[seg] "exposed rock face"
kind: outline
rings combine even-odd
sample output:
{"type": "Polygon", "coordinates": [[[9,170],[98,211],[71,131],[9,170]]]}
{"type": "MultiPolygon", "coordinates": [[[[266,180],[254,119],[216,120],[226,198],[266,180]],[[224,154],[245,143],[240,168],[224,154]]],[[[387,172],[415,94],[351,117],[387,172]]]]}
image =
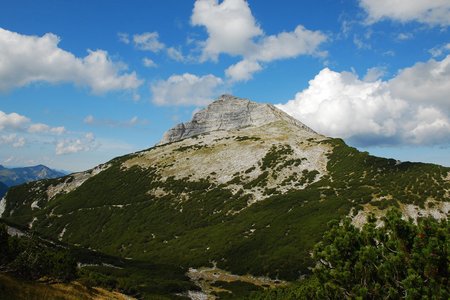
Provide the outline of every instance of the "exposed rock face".
{"type": "Polygon", "coordinates": [[[208,107],[196,113],[190,122],[181,123],[166,132],[159,144],[160,145],[180,140],[197,135],[209,132],[218,131],[225,131],[249,127],[257,127],[281,120],[284,120],[296,125],[301,129],[313,132],[310,128],[278,109],[273,105],[256,103],[249,100],[229,95],[222,95],[219,99],[210,104],[208,107]]]}

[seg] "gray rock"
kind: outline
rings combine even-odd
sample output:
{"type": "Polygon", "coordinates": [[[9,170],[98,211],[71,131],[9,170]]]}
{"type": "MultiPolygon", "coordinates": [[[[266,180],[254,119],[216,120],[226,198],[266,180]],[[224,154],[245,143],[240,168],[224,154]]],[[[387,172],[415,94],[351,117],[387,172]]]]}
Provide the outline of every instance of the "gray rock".
{"type": "Polygon", "coordinates": [[[313,130],[274,106],[270,104],[262,104],[250,101],[251,100],[236,97],[231,95],[223,95],[213,102],[204,109],[196,113],[190,122],[180,123],[166,132],[159,144],[160,145],[181,140],[187,138],[206,133],[221,130],[225,131],[234,130],[247,127],[257,127],[282,120],[286,121],[299,127],[300,130],[305,130],[310,132],[314,132],[313,130]]]}

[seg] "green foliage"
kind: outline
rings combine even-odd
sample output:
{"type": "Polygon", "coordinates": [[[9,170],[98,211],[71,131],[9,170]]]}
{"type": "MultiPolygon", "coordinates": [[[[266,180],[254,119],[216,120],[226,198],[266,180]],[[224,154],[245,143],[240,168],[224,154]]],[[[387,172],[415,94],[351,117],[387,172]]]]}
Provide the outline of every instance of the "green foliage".
{"type": "MultiPolygon", "coordinates": [[[[366,152],[360,152],[354,148],[348,147],[341,139],[331,139],[325,142],[333,146],[333,151],[329,155],[329,163],[327,167],[333,180],[329,185],[338,193],[352,202],[361,204],[369,202],[375,197],[390,196],[396,202],[409,203],[423,206],[428,197],[436,200],[449,201],[450,199],[444,199],[445,191],[450,189],[450,182],[444,179],[450,171],[450,169],[440,166],[431,164],[404,162],[401,163],[392,159],[387,159],[371,156],[366,152]]],[[[380,202],[375,205],[383,205],[380,202]]]]}
{"type": "Polygon", "coordinates": [[[117,290],[121,292],[138,298],[153,299],[159,296],[171,295],[189,290],[199,289],[191,283],[181,270],[170,265],[156,265],[140,261],[120,262],[117,267],[101,266],[87,266],[82,268],[79,273],[80,278],[79,281],[84,285],[92,287],[96,286],[100,286],[110,290],[117,290]]]}
{"type": "Polygon", "coordinates": [[[289,155],[293,154],[293,149],[288,145],[278,146],[278,147],[274,145],[274,146],[270,149],[262,160],[261,168],[263,171],[268,169],[272,169],[276,166],[281,162],[285,161],[286,157],[289,155]]]}
{"type": "Polygon", "coordinates": [[[179,152],[183,152],[191,150],[198,150],[203,148],[207,148],[207,145],[193,144],[194,145],[185,146],[181,146],[173,150],[179,152]]]}
{"type": "Polygon", "coordinates": [[[218,281],[213,284],[213,286],[221,288],[227,290],[227,292],[223,291],[224,292],[219,292],[213,293],[220,299],[241,299],[246,296],[248,296],[251,292],[258,291],[262,290],[262,288],[253,284],[245,282],[239,281],[228,282],[222,281],[218,281]]]}
{"type": "Polygon", "coordinates": [[[448,299],[450,292],[448,279],[449,273],[449,254],[448,249],[450,233],[450,226],[446,220],[440,221],[431,218],[419,219],[417,226],[411,221],[406,221],[401,218],[401,214],[397,211],[391,210],[384,219],[384,226],[376,227],[375,218],[370,218],[368,223],[360,230],[354,227],[347,218],[341,224],[337,222],[331,223],[331,227],[323,236],[322,240],[314,247],[313,256],[316,262],[312,277],[288,288],[253,295],[252,299],[397,299],[401,298],[412,299],[448,299]]]}
{"type": "Polygon", "coordinates": [[[36,235],[19,237],[11,237],[7,234],[5,225],[0,223],[0,266],[8,270],[21,278],[34,280],[46,276],[66,282],[71,280],[76,277],[76,262],[75,258],[69,250],[45,245],[36,235]]]}
{"type": "Polygon", "coordinates": [[[235,140],[240,142],[241,141],[258,141],[262,139],[260,137],[252,136],[238,136],[234,138],[236,139],[235,140]]]}

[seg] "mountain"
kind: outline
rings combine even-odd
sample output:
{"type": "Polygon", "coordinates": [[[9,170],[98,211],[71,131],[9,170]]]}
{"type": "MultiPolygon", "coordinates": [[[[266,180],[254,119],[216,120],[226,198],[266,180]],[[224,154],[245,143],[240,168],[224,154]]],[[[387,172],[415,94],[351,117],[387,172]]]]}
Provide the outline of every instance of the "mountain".
{"type": "Polygon", "coordinates": [[[55,178],[67,175],[63,173],[49,168],[43,165],[39,165],[27,167],[11,168],[7,168],[0,165],[0,182],[2,182],[8,186],[13,186],[22,184],[27,182],[44,179],[51,178],[55,178]]]}
{"type": "Polygon", "coordinates": [[[30,227],[45,236],[115,256],[172,267],[188,274],[192,280],[201,286],[211,272],[230,279],[229,273],[268,276],[277,280],[261,279],[265,286],[278,284],[282,280],[294,280],[308,272],[312,262],[310,252],[314,244],[319,241],[330,220],[352,215],[355,224],[361,225],[367,214],[383,215],[390,206],[398,207],[407,216],[432,215],[437,218],[447,217],[450,206],[450,168],[429,164],[404,162],[375,157],[348,146],[342,140],[327,137],[317,133],[272,105],[258,103],[228,95],[224,95],[204,109],[195,114],[190,122],[179,124],[165,133],[160,143],[152,148],[113,159],[90,170],[55,179],[42,180],[11,188],[0,207],[0,214],[5,220],[30,227]],[[213,265],[210,269],[201,268],[213,265]]]}
{"type": "Polygon", "coordinates": [[[5,195],[8,189],[8,186],[5,184],[1,182],[0,183],[0,199],[5,195]]]}

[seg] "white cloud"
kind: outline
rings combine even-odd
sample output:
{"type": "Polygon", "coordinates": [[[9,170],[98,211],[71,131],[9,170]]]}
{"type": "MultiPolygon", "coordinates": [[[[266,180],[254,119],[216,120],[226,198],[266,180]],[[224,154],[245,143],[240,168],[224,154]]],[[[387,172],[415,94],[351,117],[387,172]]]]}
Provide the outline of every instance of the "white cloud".
{"type": "Polygon", "coordinates": [[[146,51],[157,52],[165,48],[165,45],[159,41],[159,34],[156,32],[145,32],[145,33],[133,35],[133,42],[137,49],[146,51]]]}
{"type": "Polygon", "coordinates": [[[429,107],[419,106],[412,120],[405,120],[405,136],[407,140],[414,144],[447,144],[450,140],[450,122],[449,115],[446,115],[435,107],[429,107]]]}
{"type": "Polygon", "coordinates": [[[404,22],[415,21],[431,25],[435,25],[446,26],[450,25],[450,2],[447,0],[398,0],[394,1],[390,0],[360,0],[360,6],[368,13],[367,21],[370,23],[374,23],[384,19],[391,19],[397,21],[404,22]]]}
{"type": "Polygon", "coordinates": [[[60,135],[66,132],[65,128],[63,126],[55,127],[50,127],[49,125],[41,123],[31,123],[31,120],[25,116],[13,112],[9,114],[0,111],[0,131],[19,132],[23,132],[28,131],[26,132],[34,134],[45,133],[49,133],[53,134],[60,135]]]}
{"type": "Polygon", "coordinates": [[[142,63],[143,61],[143,65],[150,68],[157,67],[157,65],[152,59],[148,58],[144,57],[146,58],[143,58],[142,63]]]}
{"type": "Polygon", "coordinates": [[[45,132],[49,131],[50,129],[50,127],[48,125],[40,123],[36,123],[31,125],[28,130],[30,133],[45,132]]]}
{"type": "Polygon", "coordinates": [[[0,90],[4,91],[23,86],[35,82],[48,82],[53,83],[70,82],[83,86],[89,86],[94,93],[102,93],[114,90],[133,90],[140,86],[142,81],[138,79],[135,73],[122,73],[127,68],[122,64],[111,61],[107,52],[102,50],[88,51],[88,55],[83,58],[79,58],[57,46],[60,40],[55,34],[47,33],[43,37],[23,35],[0,28],[0,90]]]}
{"type": "Polygon", "coordinates": [[[263,69],[262,68],[261,66],[258,62],[250,60],[243,60],[227,68],[225,72],[226,76],[232,81],[246,81],[252,78],[254,73],[263,69]]]}
{"type": "Polygon", "coordinates": [[[168,49],[167,47],[167,54],[169,57],[170,58],[176,61],[181,62],[185,61],[185,57],[183,55],[181,51],[173,47],[169,47],[168,49]]]}
{"type": "Polygon", "coordinates": [[[166,80],[161,80],[156,82],[151,85],[151,91],[153,95],[153,102],[158,105],[204,105],[212,101],[212,98],[219,93],[219,91],[222,87],[223,83],[222,79],[210,74],[201,77],[188,73],[180,75],[172,75],[166,80]]]}
{"type": "Polygon", "coordinates": [[[258,43],[256,49],[252,52],[246,55],[246,57],[259,61],[268,62],[279,59],[293,58],[298,56],[307,54],[310,55],[326,55],[326,53],[321,53],[317,51],[318,46],[322,43],[326,41],[327,37],[319,31],[312,31],[307,29],[300,25],[298,25],[293,32],[283,32],[278,34],[265,37],[258,43]]]}
{"type": "MultiPolygon", "coordinates": [[[[62,154],[93,150],[98,146],[92,133],[83,133],[67,131],[65,127],[61,126],[53,127],[43,123],[34,123],[28,118],[22,115],[15,113],[6,114],[0,110],[0,133],[6,133],[0,136],[0,144],[9,145],[15,148],[19,148],[28,145],[43,147],[56,143],[55,153],[59,155],[62,154]]],[[[120,125],[125,126],[134,126],[137,124],[144,124],[145,120],[140,120],[136,117],[134,117],[120,125]]],[[[85,122],[96,122],[93,116],[89,116],[85,118],[85,122]]]]}
{"type": "Polygon", "coordinates": [[[55,134],[60,135],[66,132],[66,131],[65,127],[61,126],[57,127],[54,127],[50,129],[50,132],[55,134]]]}
{"type": "Polygon", "coordinates": [[[376,81],[382,77],[386,74],[386,68],[384,67],[373,67],[368,69],[363,79],[364,81],[368,82],[372,82],[376,81]]]}
{"type": "Polygon", "coordinates": [[[25,144],[25,139],[26,138],[17,136],[17,134],[11,134],[7,135],[4,135],[0,136],[0,144],[6,144],[10,145],[15,148],[20,148],[24,146],[25,144]]]}
{"type": "Polygon", "coordinates": [[[399,41],[403,41],[411,39],[414,37],[412,33],[399,33],[396,38],[399,41]]]}
{"type": "Polygon", "coordinates": [[[450,81],[448,67],[450,56],[439,62],[431,60],[400,71],[397,76],[389,81],[376,80],[371,82],[360,80],[355,74],[347,72],[335,72],[327,68],[322,70],[314,79],[309,82],[309,87],[295,95],[295,99],[277,106],[322,134],[349,139],[361,145],[380,144],[416,144],[429,145],[450,143],[450,105],[447,98],[450,93],[450,81]]]}
{"type": "Polygon", "coordinates": [[[294,58],[300,55],[309,55],[326,56],[326,52],[321,52],[317,51],[318,46],[326,40],[326,36],[319,31],[309,31],[299,24],[293,32],[283,32],[277,35],[266,36],[256,43],[252,52],[244,55],[244,59],[237,63],[227,68],[225,72],[226,76],[232,81],[246,81],[252,78],[254,73],[262,70],[261,62],[270,62],[276,60],[283,59],[294,58]]]}
{"type": "Polygon", "coordinates": [[[263,32],[260,27],[256,22],[246,1],[242,0],[224,0],[219,4],[217,0],[198,0],[195,3],[191,19],[191,24],[199,26],[205,26],[208,33],[208,38],[203,44],[202,61],[210,59],[217,60],[219,53],[227,53],[233,55],[242,55],[249,52],[249,49],[254,47],[252,39],[263,34],[263,32]]]}
{"type": "Polygon", "coordinates": [[[357,136],[378,135],[389,137],[395,136],[397,132],[395,120],[407,106],[404,101],[390,97],[385,83],[379,81],[370,83],[359,80],[355,74],[346,72],[340,73],[324,68],[315,78],[309,82],[309,87],[303,91],[296,94],[295,99],[279,107],[319,132],[330,136],[346,138],[357,136]]]}
{"type": "Polygon", "coordinates": [[[116,35],[118,35],[119,41],[120,41],[125,44],[129,44],[130,43],[129,34],[120,32],[116,35]]]}
{"type": "Polygon", "coordinates": [[[401,70],[396,77],[391,80],[389,84],[392,94],[396,97],[406,99],[417,104],[431,104],[445,110],[450,114],[450,103],[449,99],[450,91],[450,55],[448,55],[440,61],[432,59],[427,62],[417,62],[414,66],[401,70]]]}
{"type": "Polygon", "coordinates": [[[51,127],[45,124],[41,123],[35,123],[37,124],[33,124],[28,127],[28,132],[31,133],[53,133],[59,135],[63,134],[66,131],[64,127],[63,126],[57,127],[51,127]]]}
{"type": "MultiPolygon", "coordinates": [[[[153,52],[158,53],[163,50],[164,50],[169,58],[176,61],[181,62],[185,61],[186,59],[183,55],[180,49],[173,47],[168,47],[163,43],[159,39],[159,32],[146,32],[141,34],[133,34],[132,38],[135,48],[140,50],[153,52]]],[[[125,33],[118,33],[119,40],[128,45],[130,42],[129,34],[125,33]]],[[[157,65],[152,59],[148,58],[143,58],[143,62],[144,66],[149,67],[156,67],[157,65]]]]}
{"type": "Polygon", "coordinates": [[[128,120],[123,121],[119,120],[107,119],[96,119],[93,115],[89,115],[84,118],[83,122],[89,125],[102,126],[114,128],[124,128],[133,127],[139,125],[145,125],[149,122],[148,121],[144,119],[144,120],[139,119],[137,116],[134,116],[128,120]]]}
{"type": "Polygon", "coordinates": [[[449,52],[450,52],[450,43],[448,43],[446,44],[437,46],[433,48],[428,51],[432,56],[434,58],[440,57],[441,56],[449,52]]]}
{"type": "Polygon", "coordinates": [[[209,37],[200,44],[203,51],[199,61],[212,60],[216,61],[221,53],[242,57],[242,61],[231,66],[226,70],[226,74],[232,81],[249,80],[253,73],[262,69],[261,63],[267,63],[275,60],[293,58],[304,55],[326,56],[327,53],[318,51],[318,46],[327,40],[326,35],[319,31],[311,31],[299,24],[292,32],[284,32],[274,35],[266,36],[253,16],[248,4],[245,0],[224,0],[219,4],[217,0],[199,0],[195,2],[191,20],[192,25],[205,26],[209,37]]]}
{"type": "Polygon", "coordinates": [[[9,114],[5,113],[2,111],[0,111],[0,130],[7,129],[17,129],[22,128],[31,121],[30,120],[30,119],[22,115],[15,113],[14,112],[9,114]]]}
{"type": "Polygon", "coordinates": [[[86,133],[83,138],[69,139],[64,139],[57,142],[56,146],[55,151],[57,155],[61,155],[82,152],[89,151],[95,149],[98,145],[95,140],[93,133],[86,133]]]}

